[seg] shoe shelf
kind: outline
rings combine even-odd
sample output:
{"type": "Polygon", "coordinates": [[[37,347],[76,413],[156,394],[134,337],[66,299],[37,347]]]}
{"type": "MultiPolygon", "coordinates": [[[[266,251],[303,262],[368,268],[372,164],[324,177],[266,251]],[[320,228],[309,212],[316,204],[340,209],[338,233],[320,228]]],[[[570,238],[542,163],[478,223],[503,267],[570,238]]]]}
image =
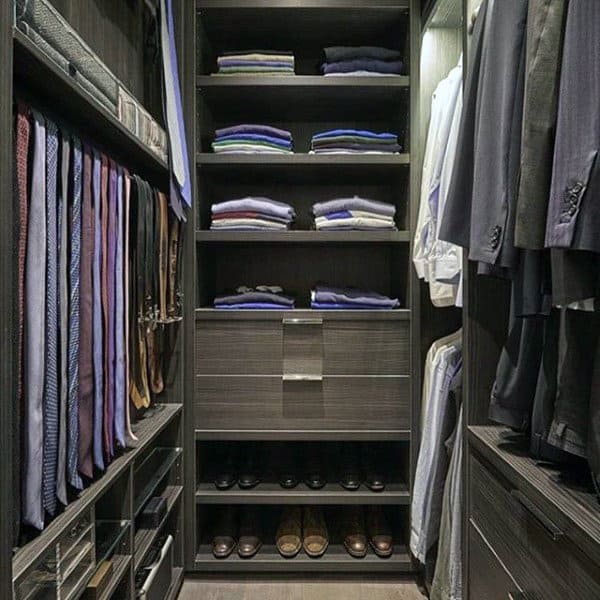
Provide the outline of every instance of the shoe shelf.
{"type": "Polygon", "coordinates": [[[271,544],[264,544],[256,555],[248,559],[241,558],[235,552],[225,559],[218,559],[213,556],[211,545],[203,544],[199,548],[195,561],[195,569],[202,572],[277,572],[283,571],[294,572],[344,572],[377,571],[386,572],[395,571],[405,573],[412,571],[413,565],[410,557],[405,547],[401,545],[395,545],[393,555],[388,558],[380,558],[370,548],[364,558],[355,558],[350,556],[342,544],[330,544],[324,555],[318,558],[311,558],[302,551],[295,558],[285,558],[280,555],[275,545],[271,544]]]}
{"type": "Polygon", "coordinates": [[[386,504],[395,505],[401,505],[410,503],[410,493],[406,484],[402,483],[393,483],[387,484],[384,490],[379,492],[372,491],[363,484],[355,491],[346,490],[339,483],[329,483],[319,490],[312,489],[302,482],[294,489],[285,489],[276,483],[261,483],[252,489],[247,490],[234,487],[228,490],[217,490],[212,482],[198,484],[196,494],[196,503],[200,505],[213,504],[272,504],[281,505],[285,504],[304,505],[310,504],[321,505],[357,504],[364,505],[386,504]]]}

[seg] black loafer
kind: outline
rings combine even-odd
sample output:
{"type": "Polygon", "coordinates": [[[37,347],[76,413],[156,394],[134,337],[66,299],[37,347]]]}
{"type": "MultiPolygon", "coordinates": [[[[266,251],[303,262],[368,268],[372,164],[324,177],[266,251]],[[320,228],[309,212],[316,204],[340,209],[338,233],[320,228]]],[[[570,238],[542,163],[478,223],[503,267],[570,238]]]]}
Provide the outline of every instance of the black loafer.
{"type": "Polygon", "coordinates": [[[230,449],[217,459],[218,470],[214,480],[215,487],[219,490],[226,490],[234,486],[237,482],[236,454],[234,449],[230,449]]]}
{"type": "Polygon", "coordinates": [[[345,444],[342,450],[340,465],[341,476],[340,483],[343,488],[350,491],[354,491],[359,489],[361,481],[358,451],[358,449],[355,444],[345,444]]]}
{"type": "Polygon", "coordinates": [[[317,446],[310,445],[308,449],[305,467],[305,482],[308,487],[315,490],[323,488],[326,484],[326,479],[323,466],[323,461],[321,455],[317,446]]]}
{"type": "Polygon", "coordinates": [[[260,481],[258,466],[257,449],[251,446],[252,447],[247,448],[239,473],[238,484],[241,489],[250,489],[256,486],[260,481]]]}

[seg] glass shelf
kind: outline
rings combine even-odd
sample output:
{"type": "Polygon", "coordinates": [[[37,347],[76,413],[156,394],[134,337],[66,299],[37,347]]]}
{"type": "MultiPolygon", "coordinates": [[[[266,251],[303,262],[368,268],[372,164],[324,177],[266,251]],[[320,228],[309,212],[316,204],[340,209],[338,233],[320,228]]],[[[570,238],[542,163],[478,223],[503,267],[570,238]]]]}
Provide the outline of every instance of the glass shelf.
{"type": "Polygon", "coordinates": [[[109,559],[115,554],[118,547],[123,540],[132,522],[128,520],[98,520],[96,523],[96,556],[98,565],[109,559]]]}
{"type": "Polygon", "coordinates": [[[135,517],[139,516],[146,503],[150,500],[156,489],[178,459],[182,453],[182,448],[155,448],[136,469],[134,475],[136,489],[139,481],[143,486],[140,491],[136,493],[134,504],[134,513],[135,517]],[[143,484],[144,480],[148,482],[143,484]]]}

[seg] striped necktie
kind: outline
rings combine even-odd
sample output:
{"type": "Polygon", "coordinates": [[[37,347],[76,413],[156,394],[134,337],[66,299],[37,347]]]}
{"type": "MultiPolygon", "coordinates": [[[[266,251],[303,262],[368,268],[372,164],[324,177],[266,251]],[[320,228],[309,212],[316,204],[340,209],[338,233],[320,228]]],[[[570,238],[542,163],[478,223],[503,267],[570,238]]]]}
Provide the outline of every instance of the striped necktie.
{"type": "Polygon", "coordinates": [[[82,489],[83,485],[78,470],[79,418],[78,404],[79,396],[79,340],[80,320],[79,316],[80,304],[80,262],[81,240],[81,190],[82,161],[81,142],[73,136],[72,148],[73,153],[72,199],[71,212],[71,251],[69,271],[70,293],[69,335],[68,374],[68,429],[67,470],[68,480],[76,489],[82,489]]]}
{"type": "Polygon", "coordinates": [[[57,180],[58,129],[53,122],[47,120],[46,127],[46,218],[47,240],[46,283],[46,327],[44,413],[43,497],[43,506],[51,516],[55,514],[57,505],[56,492],[59,417],[58,345],[58,316],[57,311],[58,289],[57,180]]]}

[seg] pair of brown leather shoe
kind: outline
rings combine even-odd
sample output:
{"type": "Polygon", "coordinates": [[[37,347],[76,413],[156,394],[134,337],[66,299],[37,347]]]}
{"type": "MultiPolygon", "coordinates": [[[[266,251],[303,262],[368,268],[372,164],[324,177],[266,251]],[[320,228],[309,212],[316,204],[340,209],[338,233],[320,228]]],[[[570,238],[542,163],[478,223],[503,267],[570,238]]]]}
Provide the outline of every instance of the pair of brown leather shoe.
{"type": "Polygon", "coordinates": [[[226,507],[220,511],[217,519],[213,541],[213,555],[219,559],[227,558],[237,546],[238,555],[242,558],[251,558],[257,553],[262,545],[261,523],[257,507],[245,507],[240,510],[238,528],[238,515],[235,507],[226,507]]]}
{"type": "Polygon", "coordinates": [[[362,558],[366,556],[369,544],[377,556],[384,558],[391,556],[393,552],[393,540],[391,530],[388,524],[385,514],[380,506],[367,506],[366,511],[366,516],[362,506],[349,506],[342,509],[340,525],[344,546],[349,554],[356,558],[362,558]]]}
{"type": "Polygon", "coordinates": [[[297,506],[284,507],[276,536],[276,543],[279,553],[286,558],[292,558],[298,554],[302,547],[309,557],[318,558],[325,553],[329,544],[328,530],[322,510],[318,507],[307,506],[303,509],[297,506]]]}

